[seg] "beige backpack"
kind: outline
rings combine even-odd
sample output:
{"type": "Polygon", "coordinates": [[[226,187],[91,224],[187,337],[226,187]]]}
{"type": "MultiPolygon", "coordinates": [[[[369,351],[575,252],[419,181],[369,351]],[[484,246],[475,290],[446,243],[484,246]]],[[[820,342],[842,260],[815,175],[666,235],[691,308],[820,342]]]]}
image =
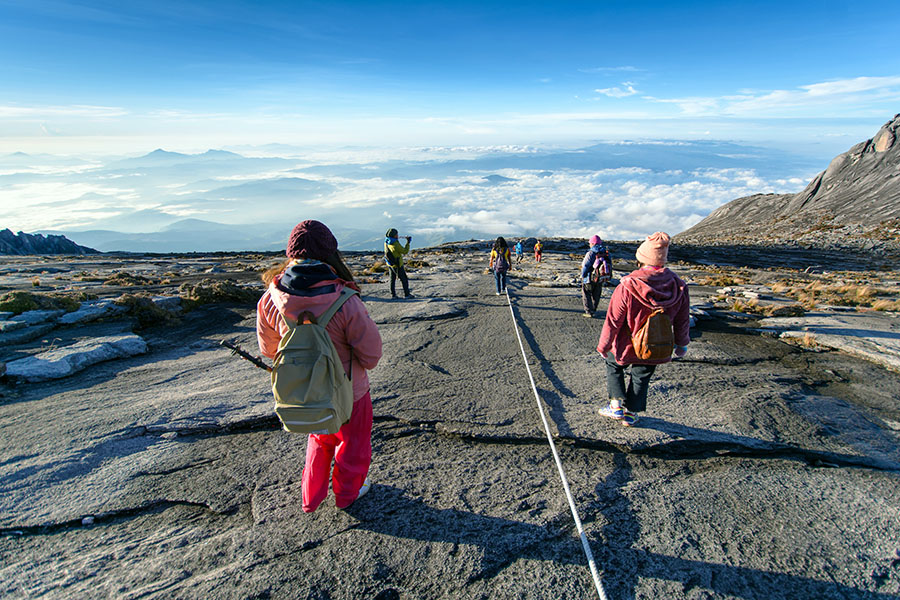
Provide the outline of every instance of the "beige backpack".
{"type": "Polygon", "coordinates": [[[643,360],[656,360],[670,358],[674,349],[674,335],[671,320],[662,308],[655,308],[646,318],[640,326],[631,336],[632,342],[636,355],[643,360]]]}
{"type": "Polygon", "coordinates": [[[345,287],[340,296],[318,319],[307,311],[301,314],[296,323],[281,315],[289,328],[280,341],[275,358],[271,377],[273,393],[275,398],[275,411],[287,431],[298,433],[335,434],[350,418],[353,406],[353,392],[352,383],[345,371],[338,352],[325,328],[334,315],[348,299],[359,292],[345,287]]]}

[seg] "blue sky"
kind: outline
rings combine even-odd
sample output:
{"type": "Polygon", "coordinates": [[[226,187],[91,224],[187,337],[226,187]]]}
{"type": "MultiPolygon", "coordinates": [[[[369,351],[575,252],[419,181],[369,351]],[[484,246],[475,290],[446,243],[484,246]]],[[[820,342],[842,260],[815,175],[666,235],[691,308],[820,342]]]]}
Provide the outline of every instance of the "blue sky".
{"type": "Polygon", "coordinates": [[[900,54],[890,20],[897,6],[892,2],[467,2],[261,2],[0,0],[0,151],[145,151],[159,146],[186,152],[237,144],[291,143],[310,146],[333,145],[574,144],[601,139],[729,139],[803,148],[827,157],[869,136],[900,109],[900,54]]]}

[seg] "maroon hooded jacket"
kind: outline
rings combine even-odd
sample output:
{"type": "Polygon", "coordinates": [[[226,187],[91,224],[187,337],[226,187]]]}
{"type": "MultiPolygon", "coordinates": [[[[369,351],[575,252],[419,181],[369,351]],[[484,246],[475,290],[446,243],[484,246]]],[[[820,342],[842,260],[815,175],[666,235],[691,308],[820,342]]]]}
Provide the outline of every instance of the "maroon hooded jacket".
{"type": "Polygon", "coordinates": [[[690,341],[689,330],[689,311],[690,303],[687,285],[673,272],[666,268],[645,266],[624,277],[613,293],[611,297],[597,351],[605,356],[611,349],[618,364],[658,364],[668,362],[672,359],[642,360],[636,355],[631,339],[631,333],[637,330],[649,314],[660,306],[672,321],[675,344],[679,346],[687,346],[690,341]]]}

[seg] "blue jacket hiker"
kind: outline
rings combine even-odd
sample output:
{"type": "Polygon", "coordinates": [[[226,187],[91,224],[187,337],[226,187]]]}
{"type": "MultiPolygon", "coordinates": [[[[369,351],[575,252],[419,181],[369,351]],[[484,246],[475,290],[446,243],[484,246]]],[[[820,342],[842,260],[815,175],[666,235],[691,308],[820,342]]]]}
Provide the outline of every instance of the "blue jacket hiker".
{"type": "Polygon", "coordinates": [[[518,241],[515,246],[516,262],[518,263],[522,261],[524,253],[524,248],[522,242],[518,241]]]}
{"type": "Polygon", "coordinates": [[[598,307],[604,283],[608,283],[612,272],[612,266],[609,252],[600,236],[594,235],[589,239],[590,249],[586,254],[581,265],[582,295],[584,311],[583,316],[591,318],[598,307]]]}
{"type": "Polygon", "coordinates": [[[406,242],[405,246],[400,243],[397,229],[391,228],[386,233],[384,244],[384,253],[385,259],[390,271],[390,287],[392,298],[397,298],[396,289],[396,279],[399,278],[403,287],[404,294],[407,299],[413,297],[409,288],[408,278],[403,265],[403,256],[408,253],[410,248],[411,236],[405,236],[406,242]]]}

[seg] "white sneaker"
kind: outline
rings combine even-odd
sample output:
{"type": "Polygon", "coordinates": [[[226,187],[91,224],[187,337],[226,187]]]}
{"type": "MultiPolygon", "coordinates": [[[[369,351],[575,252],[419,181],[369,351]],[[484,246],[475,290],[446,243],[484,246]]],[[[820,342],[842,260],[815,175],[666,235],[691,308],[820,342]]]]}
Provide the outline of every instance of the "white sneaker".
{"type": "Polygon", "coordinates": [[[362,497],[368,492],[370,488],[370,484],[368,480],[368,478],[366,478],[359,491],[357,496],[357,500],[362,497]]]}

